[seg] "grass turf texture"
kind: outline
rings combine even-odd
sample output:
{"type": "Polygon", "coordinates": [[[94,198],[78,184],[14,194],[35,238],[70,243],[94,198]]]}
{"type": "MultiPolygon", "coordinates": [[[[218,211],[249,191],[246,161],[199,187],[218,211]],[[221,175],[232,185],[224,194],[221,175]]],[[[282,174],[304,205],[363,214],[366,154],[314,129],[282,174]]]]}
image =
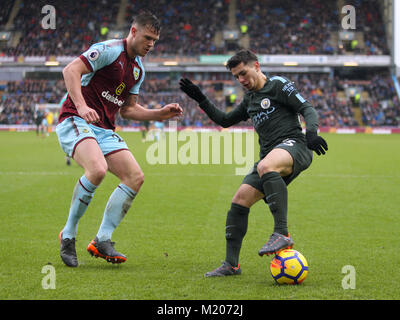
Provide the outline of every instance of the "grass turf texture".
{"type": "Polygon", "coordinates": [[[267,206],[261,201],[250,210],[249,227],[243,244],[240,263],[243,271],[242,276],[223,278],[204,278],[204,273],[219,266],[225,255],[224,229],[226,216],[233,195],[243,178],[234,174],[235,165],[149,165],[146,160],[146,152],[151,142],[142,143],[140,133],[119,133],[129,145],[145,174],[145,182],[131,209],[113,236],[117,250],[127,255],[128,261],[121,265],[113,265],[92,257],[86,251],[86,247],[96,234],[109,196],[119,182],[114,176],[108,175],[96,192],[91,205],[79,224],[77,242],[77,251],[80,267],[72,269],[64,266],[59,256],[58,234],[65,223],[74,185],[84,171],[74,163],[68,168],[54,132],[48,138],[38,138],[35,133],[0,132],[0,217],[0,299],[184,299],[255,299],[399,299],[400,274],[396,267],[400,258],[398,233],[399,227],[400,135],[345,135],[323,134],[329,144],[328,156],[322,157],[314,156],[313,165],[289,186],[289,229],[295,242],[295,249],[305,255],[310,267],[308,278],[299,286],[277,286],[271,276],[268,267],[272,257],[258,257],[257,252],[272,232],[272,217],[267,206]],[[354,266],[356,273],[356,289],[343,290],[342,285],[342,268],[347,265],[354,266]],[[40,271],[50,263],[56,270],[56,290],[44,290],[41,281],[46,275],[40,271]]]}

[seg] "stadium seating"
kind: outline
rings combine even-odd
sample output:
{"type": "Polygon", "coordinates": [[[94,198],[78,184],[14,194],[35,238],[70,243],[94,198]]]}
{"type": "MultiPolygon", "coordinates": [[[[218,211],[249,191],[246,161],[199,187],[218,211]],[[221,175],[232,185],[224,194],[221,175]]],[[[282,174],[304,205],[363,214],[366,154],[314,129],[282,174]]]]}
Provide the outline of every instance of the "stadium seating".
{"type": "Polygon", "coordinates": [[[362,34],[356,52],[371,55],[389,54],[389,53],[385,31],[385,24],[379,10],[379,1],[351,0],[346,2],[346,5],[351,5],[355,7],[357,15],[356,16],[356,30],[362,30],[362,34]]]}
{"type": "Polygon", "coordinates": [[[268,54],[333,54],[337,48],[336,44],[331,42],[331,33],[338,24],[339,19],[335,1],[322,1],[318,0],[306,1],[295,1],[291,0],[282,2],[273,1],[261,2],[254,0],[242,0],[238,2],[237,19],[239,25],[247,25],[250,39],[250,47],[254,49],[257,53],[268,54]]]}
{"type": "MultiPolygon", "coordinates": [[[[282,2],[267,0],[262,2],[255,0],[201,0],[197,1],[165,0],[123,0],[119,1],[105,0],[66,1],[56,0],[50,2],[57,8],[57,26],[55,30],[41,28],[39,8],[47,4],[47,0],[29,1],[18,1],[4,0],[0,9],[0,30],[10,30],[13,35],[12,40],[0,47],[0,56],[77,56],[93,43],[110,38],[109,30],[128,30],[133,15],[143,9],[151,9],[162,21],[162,35],[153,52],[146,59],[156,62],[158,57],[169,56],[177,57],[183,61],[196,60],[198,55],[225,54],[231,53],[224,44],[222,33],[225,28],[240,30],[237,46],[249,46],[259,54],[309,54],[313,55],[354,54],[379,55],[389,54],[382,17],[377,9],[379,1],[351,0],[345,2],[357,9],[357,44],[350,48],[342,45],[337,35],[341,17],[339,8],[343,1],[301,0],[289,0],[282,2]]],[[[292,73],[285,75],[297,83],[298,87],[318,110],[321,126],[400,126],[400,103],[388,71],[367,79],[347,80],[343,77],[333,77],[326,73],[292,73]]],[[[0,83],[0,124],[32,124],[35,105],[41,103],[58,103],[66,91],[62,80],[25,80],[18,82],[8,81],[0,83]]],[[[185,126],[212,126],[213,124],[191,99],[181,93],[178,87],[179,74],[172,75],[148,72],[141,90],[140,104],[150,107],[178,101],[185,109],[185,116],[180,123],[185,126]]],[[[189,77],[199,80],[204,90],[219,107],[229,111],[221,85],[237,86],[228,72],[222,73],[188,73],[189,77]]],[[[138,125],[138,123],[118,119],[118,125],[138,125]]]]}
{"type": "Polygon", "coordinates": [[[21,1],[19,10],[12,22],[12,29],[19,39],[18,44],[14,47],[8,47],[5,52],[6,55],[22,56],[44,56],[55,55],[66,56],[70,55],[75,56],[88,48],[91,44],[106,39],[100,35],[101,27],[106,26],[114,22],[118,11],[118,3],[110,0],[104,0],[66,1],[58,0],[50,2],[56,9],[56,29],[43,29],[41,25],[41,20],[44,15],[38,14],[38,10],[49,2],[45,0],[39,0],[34,2],[30,1],[21,1]]]}
{"type": "MultiPolygon", "coordinates": [[[[6,1],[0,12],[0,26],[4,29],[6,24],[13,33],[13,40],[0,50],[2,55],[19,56],[77,55],[94,43],[109,38],[109,30],[119,30],[125,34],[129,28],[133,15],[143,9],[149,9],[159,16],[163,27],[162,36],[152,55],[194,55],[224,53],[226,45],[220,35],[225,28],[240,30],[240,40],[234,50],[241,46],[249,46],[259,54],[320,54],[329,55],[337,53],[347,53],[337,40],[337,35],[340,24],[339,1],[305,0],[288,0],[284,2],[248,0],[217,1],[211,0],[187,1],[175,0],[119,1],[105,0],[65,1],[59,0],[51,1],[57,12],[57,26],[55,30],[42,28],[38,9],[47,4],[47,0],[40,0],[33,2],[20,0],[15,17],[10,14],[14,1],[6,1]]],[[[378,1],[351,0],[346,2],[357,9],[357,27],[359,39],[351,52],[371,55],[388,54],[384,25],[378,8],[378,1]]]]}
{"type": "MultiPolygon", "coordinates": [[[[370,80],[342,80],[338,78],[331,79],[327,74],[285,74],[291,79],[296,82],[299,89],[315,107],[319,114],[321,126],[338,127],[371,126],[400,126],[400,103],[389,74],[374,75],[370,80]],[[346,92],[346,88],[356,88],[361,97],[358,101],[352,93],[346,92]],[[361,112],[359,118],[355,115],[357,111],[361,112]]],[[[65,92],[63,80],[25,80],[21,82],[5,82],[0,87],[0,124],[33,124],[33,116],[36,104],[45,103],[59,103],[65,92]]],[[[184,107],[185,116],[179,121],[181,126],[214,126],[214,124],[194,102],[181,92],[178,87],[178,81],[167,78],[159,78],[154,74],[149,74],[141,89],[140,98],[140,104],[150,108],[175,102],[184,107]]],[[[221,82],[231,85],[235,85],[234,81],[220,80],[205,80],[199,82],[203,90],[218,107],[224,110],[228,110],[223,92],[218,89],[221,82]]],[[[138,122],[124,120],[119,118],[117,124],[123,126],[138,126],[138,122]]],[[[250,122],[240,124],[247,127],[250,122]]]]}
{"type": "Polygon", "coordinates": [[[58,104],[65,92],[64,82],[61,80],[57,81],[41,80],[24,80],[19,82],[4,82],[0,84],[0,124],[34,124],[35,104],[53,103],[58,104]]]}
{"type": "Polygon", "coordinates": [[[238,24],[247,26],[251,47],[259,53],[268,54],[351,54],[355,53],[372,55],[383,54],[388,54],[384,25],[380,14],[378,1],[368,1],[356,0],[343,3],[339,1],[304,0],[300,1],[289,0],[284,2],[269,1],[262,3],[256,0],[238,0],[239,7],[237,15],[238,24]],[[338,32],[341,26],[341,15],[339,9],[344,4],[354,6],[356,13],[356,37],[352,47],[346,48],[338,40],[338,32]]]}
{"type": "Polygon", "coordinates": [[[131,18],[136,12],[147,9],[153,12],[160,18],[162,26],[162,34],[156,46],[152,55],[162,55],[169,54],[188,55],[213,54],[222,52],[214,45],[214,38],[215,34],[222,30],[228,21],[228,5],[226,1],[218,0],[181,1],[181,0],[149,0],[145,1],[132,1],[128,4],[126,12],[126,27],[128,30],[131,18]]]}

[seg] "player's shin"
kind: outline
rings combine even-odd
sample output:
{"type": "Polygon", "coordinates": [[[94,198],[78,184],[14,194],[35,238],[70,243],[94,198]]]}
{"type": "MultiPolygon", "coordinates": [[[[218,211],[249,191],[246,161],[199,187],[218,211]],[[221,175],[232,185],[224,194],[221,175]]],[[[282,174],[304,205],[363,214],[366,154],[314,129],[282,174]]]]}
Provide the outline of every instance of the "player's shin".
{"type": "Polygon", "coordinates": [[[62,232],[62,239],[72,239],[76,237],[78,222],[85,212],[88,206],[92,199],[94,193],[97,187],[93,184],[83,175],[79,180],[75,186],[71,203],[70,208],[68,219],[66,224],[62,232]]]}
{"type": "Polygon", "coordinates": [[[232,266],[237,267],[239,263],[239,259],[240,251],[242,245],[242,241],[247,231],[248,224],[248,220],[249,208],[244,207],[238,204],[232,203],[227,215],[226,224],[226,231],[225,235],[226,239],[226,256],[225,261],[229,262],[232,266]]]}
{"type": "Polygon", "coordinates": [[[112,234],[115,229],[120,223],[131,206],[132,202],[136,196],[136,192],[127,186],[121,183],[114,191],[111,195],[109,199],[106,207],[101,225],[97,234],[98,241],[105,241],[111,239],[112,234]]]}
{"type": "Polygon", "coordinates": [[[266,196],[266,200],[268,204],[274,219],[274,232],[276,232],[288,236],[287,218],[288,196],[287,188],[286,184],[278,172],[268,172],[261,177],[263,185],[264,193],[266,196]]]}

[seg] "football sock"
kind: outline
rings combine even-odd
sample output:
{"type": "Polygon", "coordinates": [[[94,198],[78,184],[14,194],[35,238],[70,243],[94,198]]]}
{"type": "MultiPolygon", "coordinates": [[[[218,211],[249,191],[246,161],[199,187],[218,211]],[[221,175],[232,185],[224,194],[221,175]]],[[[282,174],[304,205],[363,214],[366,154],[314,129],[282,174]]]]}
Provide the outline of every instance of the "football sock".
{"type": "Polygon", "coordinates": [[[249,208],[244,207],[238,204],[232,203],[227,215],[226,224],[226,231],[225,235],[226,241],[226,256],[225,261],[229,262],[232,266],[236,267],[239,262],[239,258],[240,250],[242,245],[242,241],[247,231],[248,223],[249,208]]]}
{"type": "Polygon", "coordinates": [[[94,185],[83,175],[78,181],[74,189],[68,218],[65,226],[62,232],[62,238],[64,239],[68,238],[71,239],[76,237],[77,231],[78,223],[80,219],[83,215],[92,199],[94,193],[97,187],[94,185]]]}
{"type": "Polygon", "coordinates": [[[118,186],[111,195],[106,206],[102,222],[97,234],[97,238],[101,241],[105,241],[111,239],[112,234],[115,229],[120,223],[131,206],[132,202],[135,197],[137,193],[127,186],[121,183],[118,186]]]}
{"type": "Polygon", "coordinates": [[[266,201],[269,207],[274,219],[274,232],[277,232],[286,236],[288,236],[287,217],[288,197],[287,186],[286,184],[278,172],[268,172],[261,177],[264,193],[266,196],[266,201]]]}

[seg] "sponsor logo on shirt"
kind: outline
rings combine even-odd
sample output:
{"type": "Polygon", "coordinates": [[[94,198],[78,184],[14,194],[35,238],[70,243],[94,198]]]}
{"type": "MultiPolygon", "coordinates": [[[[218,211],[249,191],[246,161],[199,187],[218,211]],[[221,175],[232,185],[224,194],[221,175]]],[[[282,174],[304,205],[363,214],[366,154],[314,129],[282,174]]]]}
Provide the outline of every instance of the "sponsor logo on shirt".
{"type": "MultiPolygon", "coordinates": [[[[265,110],[261,111],[260,111],[255,115],[251,117],[254,127],[258,127],[259,126],[267,120],[269,119],[271,112],[272,114],[275,110],[275,107],[270,105],[270,102],[268,98],[269,104],[267,107],[266,102],[264,102],[264,106],[262,101],[261,103],[261,107],[265,110]]],[[[267,99],[263,99],[263,101],[265,100],[267,99]]]]}
{"type": "Polygon", "coordinates": [[[287,83],[287,84],[283,86],[282,91],[286,93],[289,97],[293,92],[296,92],[296,89],[293,82],[291,82],[287,83]]]}
{"type": "Polygon", "coordinates": [[[106,100],[111,102],[119,106],[120,108],[123,105],[124,101],[125,100],[120,100],[116,97],[110,94],[108,90],[106,91],[104,91],[101,93],[102,97],[106,99],[106,100]]]}
{"type": "Polygon", "coordinates": [[[88,54],[88,59],[93,62],[93,61],[97,60],[100,54],[98,50],[96,49],[91,50],[88,54]]]}
{"type": "Polygon", "coordinates": [[[134,67],[133,73],[135,81],[136,80],[138,80],[140,73],[140,69],[136,67],[134,67]]]}
{"type": "Polygon", "coordinates": [[[268,98],[264,98],[261,102],[261,107],[264,109],[268,109],[270,106],[270,100],[268,98]]]}
{"type": "Polygon", "coordinates": [[[121,95],[126,86],[123,82],[116,88],[115,92],[116,94],[117,95],[121,95]]]}

